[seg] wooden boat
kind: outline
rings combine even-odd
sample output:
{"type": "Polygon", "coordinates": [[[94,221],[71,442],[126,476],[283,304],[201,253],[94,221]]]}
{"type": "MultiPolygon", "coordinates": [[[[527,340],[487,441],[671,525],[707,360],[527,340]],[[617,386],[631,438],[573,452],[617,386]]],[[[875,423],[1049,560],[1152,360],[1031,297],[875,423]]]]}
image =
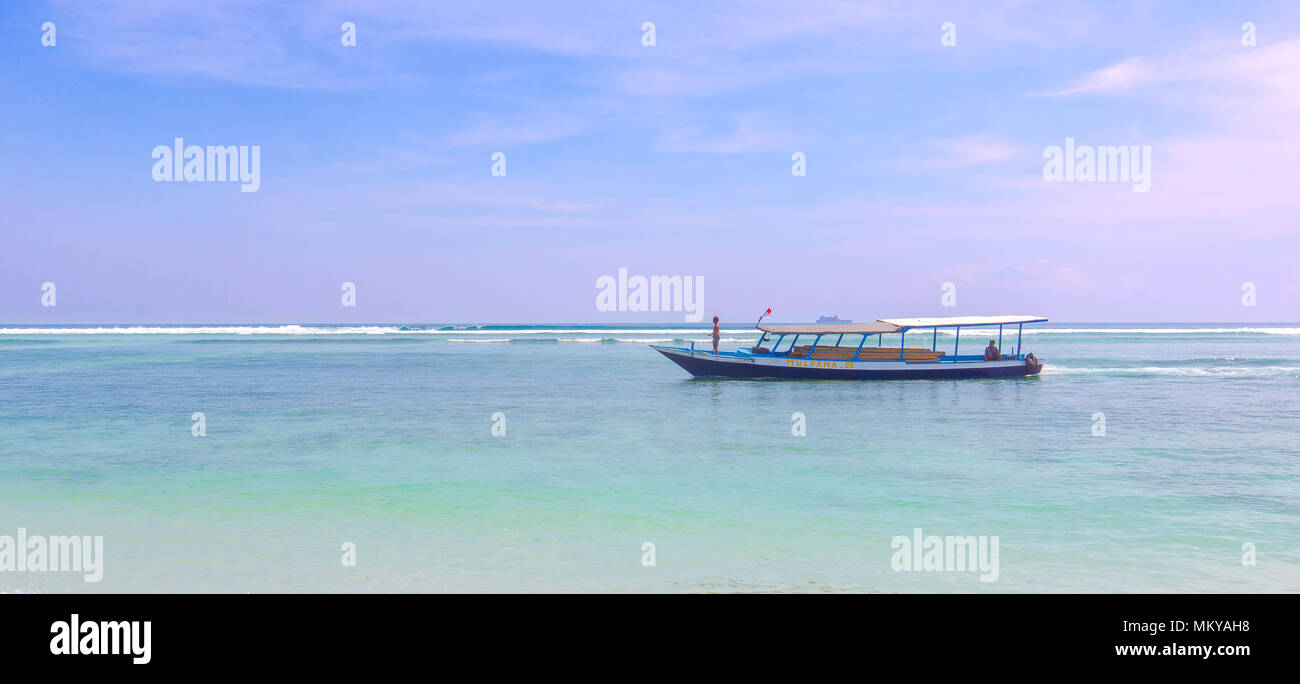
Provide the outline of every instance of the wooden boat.
{"type": "Polygon", "coordinates": [[[1043,365],[1032,353],[1026,355],[1021,348],[1023,324],[1049,320],[1040,316],[1009,315],[1004,316],[963,316],[959,317],[880,319],[875,322],[801,325],[764,325],[760,322],[756,327],[763,334],[753,347],[717,352],[689,347],[650,345],[695,377],[883,380],[983,378],[1036,375],[1043,365]],[[983,348],[978,354],[959,354],[961,328],[997,326],[997,349],[1002,347],[1003,328],[1010,325],[1018,326],[1014,353],[1000,355],[999,359],[986,359],[983,348]],[[908,333],[919,329],[932,331],[930,347],[906,345],[908,333]],[[954,328],[956,333],[951,352],[938,349],[938,328],[954,328]],[[885,334],[899,336],[897,345],[883,346],[885,334]],[[811,343],[799,345],[801,338],[811,343]]]}

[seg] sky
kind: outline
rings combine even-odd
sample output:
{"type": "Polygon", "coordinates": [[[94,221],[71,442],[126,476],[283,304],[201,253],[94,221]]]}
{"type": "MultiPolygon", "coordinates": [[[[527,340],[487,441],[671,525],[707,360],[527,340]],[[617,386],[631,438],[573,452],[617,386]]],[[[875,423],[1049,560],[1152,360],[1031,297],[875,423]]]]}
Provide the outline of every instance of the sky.
{"type": "Polygon", "coordinates": [[[1300,321],[1300,4],[1290,2],[727,2],[189,2],[161,0],[4,1],[0,15],[0,323],[598,323],[683,322],[681,311],[601,311],[596,282],[620,272],[702,279],[704,314],[747,325],[769,306],[776,321],[1024,313],[1065,321],[1300,321]],[[238,182],[156,182],[155,147],[184,144],[259,147],[259,187],[243,193],[238,182]],[[1044,177],[1047,150],[1075,146],[1149,148],[1149,189],[1139,193],[1131,182],[1054,181],[1044,177]],[[343,283],[354,284],[355,306],[345,306],[343,283]],[[504,153],[505,175],[493,175],[495,153],[504,153]],[[45,283],[55,284],[55,306],[45,306],[45,283]],[[354,26],[355,45],[343,45],[347,22],[354,26]]]}

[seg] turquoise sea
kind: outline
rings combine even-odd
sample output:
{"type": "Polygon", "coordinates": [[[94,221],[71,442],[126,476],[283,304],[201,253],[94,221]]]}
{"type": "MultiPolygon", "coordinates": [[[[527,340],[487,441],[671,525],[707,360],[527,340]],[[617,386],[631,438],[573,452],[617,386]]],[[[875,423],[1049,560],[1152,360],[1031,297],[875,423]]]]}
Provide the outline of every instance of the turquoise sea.
{"type": "MultiPolygon", "coordinates": [[[[874,382],[694,380],[646,344],[708,339],[706,329],[690,326],[157,326],[0,328],[0,535],[103,535],[104,580],[90,584],[74,573],[0,572],[0,592],[462,592],[471,591],[834,592],[1251,592],[1300,590],[1300,324],[1052,324],[1026,331],[1024,345],[1046,363],[1041,377],[989,380],[874,382]],[[926,534],[998,537],[998,581],[981,583],[977,572],[895,571],[893,537],[926,534]],[[342,563],[344,543],[356,545],[356,565],[342,563]],[[795,412],[804,414],[806,436],[792,435],[795,412]],[[206,436],[192,435],[194,413],[203,413],[206,436]]],[[[724,328],[724,347],[751,342],[753,330],[724,328]]],[[[984,339],[963,333],[963,349],[984,339]]]]}

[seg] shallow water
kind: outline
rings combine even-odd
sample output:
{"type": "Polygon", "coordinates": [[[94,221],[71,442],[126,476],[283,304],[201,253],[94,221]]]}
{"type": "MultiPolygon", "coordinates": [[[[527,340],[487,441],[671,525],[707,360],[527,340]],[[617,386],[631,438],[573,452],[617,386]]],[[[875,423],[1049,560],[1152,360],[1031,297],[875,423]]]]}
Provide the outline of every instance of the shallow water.
{"type": "MultiPolygon", "coordinates": [[[[1300,591],[1300,325],[1185,324],[1054,324],[1025,335],[1024,346],[1046,363],[1038,378],[952,381],[836,382],[694,380],[644,344],[708,340],[705,328],[560,326],[441,329],[437,326],[137,328],[0,328],[0,535],[104,535],[104,580],[88,584],[74,573],[0,572],[0,591],[904,591],[1300,591]],[[998,537],[998,580],[981,583],[978,572],[894,571],[892,538],[926,534],[998,537]],[[205,413],[206,437],[191,435],[192,413],[205,413]],[[357,545],[356,566],[340,563],[344,542],[357,545]],[[793,413],[806,416],[806,436],[792,436],[793,413]],[[1243,543],[1256,547],[1257,565],[1242,566],[1243,543]],[[505,414],[505,436],[492,436],[495,412],[505,414]],[[655,566],[642,565],[645,542],[655,544],[655,566]]],[[[723,329],[724,346],[752,341],[751,330],[723,329]]],[[[963,350],[983,341],[963,334],[963,350]]]]}

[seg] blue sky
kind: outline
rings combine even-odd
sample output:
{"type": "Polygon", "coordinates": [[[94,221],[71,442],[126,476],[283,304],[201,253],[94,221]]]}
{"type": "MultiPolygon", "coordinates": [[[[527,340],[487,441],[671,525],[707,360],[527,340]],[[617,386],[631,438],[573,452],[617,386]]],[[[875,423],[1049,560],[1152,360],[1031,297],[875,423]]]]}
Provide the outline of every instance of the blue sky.
{"type": "Polygon", "coordinates": [[[798,321],[826,312],[861,320],[892,316],[1033,313],[1064,321],[1294,321],[1300,318],[1296,179],[1300,178],[1300,7],[1290,3],[830,2],[677,3],[187,2],[7,2],[0,9],[0,205],[0,323],[143,322],[681,322],[680,312],[597,312],[595,280],[618,272],[704,277],[706,312],[746,323],[770,305],[777,320],[798,321]],[[261,189],[243,194],[235,183],[154,183],[152,149],[178,137],[188,144],[261,146],[261,189]],[[1151,146],[1151,190],[1135,194],[1126,183],[1049,183],[1043,179],[1043,150],[1070,137],[1082,144],[1151,146]],[[357,283],[357,307],[340,306],[342,282],[357,283]],[[57,307],[41,307],[41,285],[57,284],[57,307]],[[507,176],[491,175],[491,154],[507,154],[507,176]],[[341,45],[341,24],[356,24],[357,46],[341,45]],[[939,305],[947,281],[957,287],[957,307],[939,305]],[[790,174],[794,152],[806,155],[807,176],[790,174]],[[1257,306],[1242,306],[1242,283],[1255,284],[1257,306]],[[42,23],[55,23],[56,45],[42,46],[42,23]],[[642,23],[655,22],[655,46],[642,45],[642,23]],[[945,22],[955,24],[956,46],[940,44],[945,22]],[[1243,46],[1243,23],[1255,24],[1256,45],[1243,46]]]}

